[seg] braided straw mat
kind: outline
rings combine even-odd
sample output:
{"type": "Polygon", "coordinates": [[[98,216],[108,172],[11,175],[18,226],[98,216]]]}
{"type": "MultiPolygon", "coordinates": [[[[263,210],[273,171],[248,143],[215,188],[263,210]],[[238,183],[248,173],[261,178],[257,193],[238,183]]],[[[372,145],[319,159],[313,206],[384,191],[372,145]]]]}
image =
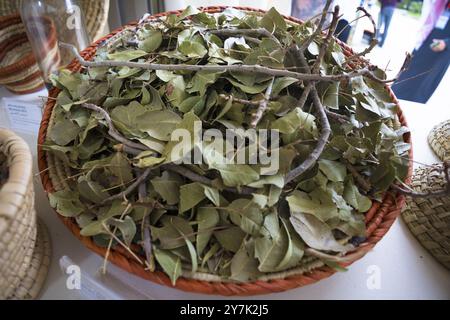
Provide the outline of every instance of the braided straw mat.
{"type": "MultiPolygon", "coordinates": [[[[239,283],[225,280],[216,275],[183,271],[182,277],[177,280],[175,287],[181,290],[210,294],[244,296],[277,292],[311,284],[334,274],[336,270],[323,264],[323,262],[315,258],[306,259],[302,265],[292,269],[267,275],[255,281],[239,283]]],[[[374,247],[379,240],[384,236],[400,213],[405,201],[405,196],[389,192],[384,197],[382,202],[374,202],[372,207],[366,214],[366,226],[367,240],[359,246],[357,250],[346,255],[340,265],[344,267],[361,258],[374,247]]],[[[49,193],[68,188],[66,176],[71,175],[70,168],[66,166],[55,156],[42,150],[41,146],[45,143],[47,132],[53,125],[55,99],[48,99],[45,107],[38,138],[38,163],[44,190],[49,193]]],[[[121,247],[116,247],[108,254],[108,260],[125,270],[143,278],[163,285],[172,286],[169,277],[161,271],[149,272],[121,247]]],[[[83,244],[96,253],[102,256],[106,255],[106,248],[100,247],[89,237],[80,236],[80,228],[74,220],[57,215],[69,229],[83,244]]],[[[134,28],[135,24],[130,24],[116,30],[99,40],[83,51],[81,55],[88,60],[92,59],[99,45],[113,41],[120,41],[120,36],[122,31],[134,28]]],[[[223,11],[226,7],[221,6],[201,8],[202,10],[211,13],[223,11]]],[[[238,9],[263,15],[265,11],[246,7],[235,7],[238,9]]],[[[406,121],[399,107],[397,125],[407,126],[406,121]]],[[[79,71],[81,66],[75,59],[68,67],[71,71],[79,71]]],[[[149,20],[172,14],[178,14],[182,11],[173,11],[155,15],[148,18],[149,20]]],[[[346,56],[352,55],[353,51],[344,44],[340,43],[346,56]]],[[[294,24],[302,23],[300,20],[285,16],[286,22],[294,24]]],[[[393,101],[398,106],[398,102],[390,88],[385,86],[393,101]]],[[[49,92],[49,97],[55,98],[60,92],[55,88],[49,92]]],[[[405,141],[410,143],[410,134],[404,134],[405,141]]],[[[412,169],[412,163],[410,160],[409,166],[410,174],[412,169]]],[[[409,155],[412,159],[412,150],[409,155]]]]}
{"type": "Polygon", "coordinates": [[[450,120],[445,120],[447,121],[442,122],[436,126],[431,131],[428,136],[428,142],[431,148],[442,161],[450,160],[450,120]]]}
{"type": "Polygon", "coordinates": [[[37,223],[34,205],[34,194],[32,176],[32,156],[26,143],[11,131],[0,129],[0,152],[6,156],[6,161],[2,165],[8,166],[9,175],[6,181],[0,188],[0,299],[31,299],[36,298],[44,282],[48,270],[50,259],[50,243],[47,231],[41,222],[37,223]]]}
{"type": "MultiPolygon", "coordinates": [[[[450,195],[445,197],[429,198],[414,198],[408,197],[406,205],[402,214],[404,220],[411,231],[421,244],[443,265],[450,270],[450,195]]],[[[419,168],[415,170],[412,177],[411,186],[414,190],[421,192],[442,190],[446,182],[445,181],[442,165],[437,164],[430,167],[419,168]]]]}
{"type": "MultiPolygon", "coordinates": [[[[81,7],[84,13],[84,17],[86,25],[87,31],[91,39],[97,39],[101,34],[107,22],[110,2],[109,0],[81,0],[81,7]]],[[[0,16],[12,14],[18,12],[20,7],[21,0],[0,0],[0,16]]]]}

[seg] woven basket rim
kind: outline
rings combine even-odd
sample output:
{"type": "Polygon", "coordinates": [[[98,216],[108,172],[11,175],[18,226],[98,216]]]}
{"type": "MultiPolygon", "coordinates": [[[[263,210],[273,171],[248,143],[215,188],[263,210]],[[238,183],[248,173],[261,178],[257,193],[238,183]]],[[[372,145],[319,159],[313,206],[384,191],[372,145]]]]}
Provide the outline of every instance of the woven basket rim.
{"type": "MultiPolygon", "coordinates": [[[[4,220],[8,225],[8,221],[12,221],[19,211],[24,199],[25,199],[29,184],[32,178],[32,172],[33,162],[29,147],[23,139],[10,130],[0,128],[0,145],[2,145],[2,153],[7,157],[7,162],[11,161],[9,167],[8,165],[9,176],[5,183],[0,186],[0,195],[3,199],[13,201],[11,202],[0,203],[0,221],[4,220]],[[2,204],[5,205],[2,210],[2,204]]],[[[2,235],[4,230],[0,228],[0,238],[2,235]]]]}
{"type": "MultiPolygon", "coordinates": [[[[282,279],[275,279],[267,281],[260,280],[248,282],[213,282],[180,277],[174,287],[182,290],[200,293],[226,295],[237,295],[244,296],[277,292],[283,291],[310,284],[330,276],[337,271],[327,266],[323,266],[303,274],[288,276],[282,279]]],[[[374,202],[372,207],[366,215],[366,229],[369,236],[366,244],[360,247],[353,253],[360,253],[352,262],[341,263],[346,267],[366,254],[385,234],[398,216],[405,201],[405,197],[388,192],[384,197],[382,203],[374,202]]],[[[172,287],[169,277],[161,271],[151,272],[147,271],[123,250],[116,248],[109,253],[109,261],[129,272],[156,283],[172,287]]],[[[46,103],[38,137],[38,163],[41,174],[41,181],[47,194],[55,191],[49,174],[46,153],[41,146],[45,142],[47,129],[55,102],[52,98],[46,103]]],[[[80,228],[73,219],[61,216],[55,211],[57,215],[75,236],[88,248],[101,256],[105,256],[106,249],[96,245],[90,237],[84,237],[80,235],[80,228]]],[[[133,27],[137,23],[131,23],[119,28],[95,42],[81,53],[85,59],[90,59],[95,53],[96,49],[106,41],[126,28],[133,27]]],[[[393,101],[398,106],[398,116],[402,125],[407,126],[407,123],[401,110],[398,101],[390,88],[385,86],[393,101]]],[[[198,8],[201,10],[210,13],[220,12],[230,6],[211,6],[198,8]]],[[[177,10],[153,15],[146,19],[150,20],[173,14],[179,14],[183,10],[177,10]]],[[[232,6],[237,9],[251,12],[262,13],[267,11],[248,7],[232,6]]],[[[80,65],[75,59],[68,67],[72,71],[80,70],[80,65]]],[[[338,41],[347,55],[353,54],[352,49],[342,42],[338,41]]],[[[412,172],[412,149],[411,147],[408,175],[407,183],[412,172]]],[[[295,23],[303,23],[299,19],[282,15],[286,20],[295,23]]],[[[56,87],[49,91],[49,97],[54,97],[60,92],[56,87]]],[[[410,133],[405,133],[404,141],[411,143],[410,133]]]]}

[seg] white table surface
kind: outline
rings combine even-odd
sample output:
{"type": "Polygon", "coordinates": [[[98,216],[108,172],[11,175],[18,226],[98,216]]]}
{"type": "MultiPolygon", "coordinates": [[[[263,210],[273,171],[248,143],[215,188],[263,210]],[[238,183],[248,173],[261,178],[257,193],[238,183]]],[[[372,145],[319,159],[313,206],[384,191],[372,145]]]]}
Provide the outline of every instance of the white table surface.
{"type": "MultiPolygon", "coordinates": [[[[438,263],[417,241],[400,217],[393,225],[391,229],[370,253],[349,267],[348,271],[338,273],[329,278],[312,285],[280,293],[258,296],[249,298],[272,299],[450,299],[450,272],[438,263]],[[375,289],[367,285],[373,270],[380,271],[380,287],[375,289]]],[[[83,297],[79,289],[69,290],[66,285],[67,277],[59,268],[59,259],[67,254],[81,269],[81,282],[84,275],[96,275],[103,263],[103,259],[88,250],[66,229],[50,207],[38,176],[35,181],[37,213],[43,219],[50,231],[53,246],[52,261],[48,277],[41,293],[40,299],[79,299],[83,297]]],[[[427,144],[426,137],[433,126],[442,121],[450,118],[450,70],[446,75],[430,101],[425,105],[404,101],[400,102],[412,132],[414,159],[419,162],[430,164],[438,161],[427,144]]],[[[188,293],[158,285],[138,278],[110,264],[107,269],[113,279],[101,284],[106,288],[126,288],[126,293],[136,289],[142,295],[157,299],[216,299],[222,297],[188,293]]],[[[0,97],[15,97],[22,100],[39,100],[38,96],[46,96],[45,90],[34,94],[17,97],[0,87],[0,97]]],[[[36,160],[36,136],[18,132],[29,144],[36,160]]],[[[0,103],[0,127],[9,127],[9,123],[0,103]]],[[[121,293],[122,297],[128,296],[121,293]]]]}

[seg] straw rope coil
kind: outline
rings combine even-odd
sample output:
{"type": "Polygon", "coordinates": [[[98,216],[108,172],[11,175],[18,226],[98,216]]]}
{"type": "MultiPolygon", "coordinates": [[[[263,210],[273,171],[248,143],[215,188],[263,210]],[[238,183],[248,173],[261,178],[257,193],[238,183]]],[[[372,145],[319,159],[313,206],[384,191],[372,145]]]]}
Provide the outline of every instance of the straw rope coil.
{"type": "MultiPolygon", "coordinates": [[[[210,294],[247,296],[251,295],[278,292],[314,283],[335,273],[335,270],[325,265],[316,258],[306,259],[304,264],[293,269],[268,275],[255,281],[239,283],[230,281],[225,281],[216,276],[208,274],[193,274],[189,272],[184,272],[182,277],[177,280],[175,287],[182,290],[210,294]]],[[[357,248],[357,250],[345,256],[345,262],[339,264],[344,267],[359,259],[372,249],[379,240],[384,236],[400,213],[405,201],[405,196],[389,192],[384,197],[382,203],[374,202],[373,206],[366,214],[366,222],[367,240],[357,248]]],[[[50,193],[63,189],[70,171],[63,163],[51,154],[46,152],[39,146],[38,151],[39,166],[41,173],[41,179],[45,190],[50,193]]],[[[149,272],[122,248],[117,247],[109,252],[109,260],[125,270],[136,275],[159,284],[171,286],[171,281],[162,271],[149,272]]],[[[78,239],[91,250],[100,255],[105,257],[106,249],[95,244],[92,238],[80,236],[80,229],[75,220],[58,215],[63,222],[78,239]]],[[[55,104],[54,99],[49,99],[45,107],[39,134],[38,146],[45,142],[47,131],[53,126],[53,108],[55,104]]],[[[114,31],[93,44],[81,53],[83,57],[88,60],[92,59],[99,45],[108,45],[120,32],[131,29],[134,25],[128,25],[114,31]]],[[[211,13],[223,11],[226,7],[213,7],[201,8],[201,10],[211,13]]],[[[71,71],[77,72],[82,66],[75,60],[68,67],[71,71]]],[[[237,9],[261,14],[265,11],[244,7],[237,7],[237,9]]],[[[173,13],[177,14],[182,11],[173,11],[155,15],[148,18],[150,20],[173,13]]],[[[401,125],[408,125],[399,107],[398,118],[401,125]]],[[[344,44],[340,43],[346,56],[352,55],[353,51],[344,44]]],[[[398,105],[398,102],[390,88],[386,87],[394,103],[398,105]]],[[[50,91],[49,96],[55,98],[60,91],[55,88],[50,91]]],[[[301,21],[291,17],[284,17],[290,23],[301,23],[301,21]]],[[[410,142],[410,136],[408,132],[404,137],[406,142],[410,142]]],[[[412,163],[410,160],[409,166],[410,174],[412,169],[412,163]]],[[[409,155],[412,159],[412,150],[409,155]]]]}
{"type": "Polygon", "coordinates": [[[5,160],[0,165],[7,170],[7,176],[0,186],[0,299],[29,299],[37,296],[46,276],[49,264],[50,249],[48,236],[43,226],[37,227],[34,203],[34,194],[32,178],[32,156],[26,143],[20,138],[8,130],[0,129],[0,152],[5,160]]]}
{"type": "MultiPolygon", "coordinates": [[[[403,218],[410,230],[425,249],[431,253],[440,263],[450,270],[450,195],[445,197],[429,198],[407,198],[406,205],[402,214],[403,218]]],[[[414,171],[411,181],[411,187],[420,192],[442,190],[446,182],[442,171],[439,165],[433,165],[435,166],[419,168],[414,171]]]]}
{"type": "Polygon", "coordinates": [[[450,160],[450,120],[445,120],[447,121],[442,122],[436,126],[431,131],[428,136],[428,142],[431,148],[442,161],[450,160]]]}
{"type": "MultiPolygon", "coordinates": [[[[100,36],[106,25],[108,17],[109,8],[110,0],[81,0],[81,8],[83,12],[87,31],[91,39],[96,39],[100,36]]],[[[9,15],[18,12],[20,8],[21,0],[0,0],[0,16],[9,15]]]]}

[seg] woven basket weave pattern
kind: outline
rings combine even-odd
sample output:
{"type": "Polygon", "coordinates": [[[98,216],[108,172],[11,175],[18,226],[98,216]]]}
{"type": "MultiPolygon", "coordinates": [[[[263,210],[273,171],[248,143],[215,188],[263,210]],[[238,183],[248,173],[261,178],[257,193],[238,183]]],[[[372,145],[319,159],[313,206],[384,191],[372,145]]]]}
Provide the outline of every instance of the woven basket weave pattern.
{"type": "Polygon", "coordinates": [[[43,87],[44,83],[41,77],[41,73],[39,69],[28,42],[24,27],[18,14],[0,18],[0,85],[5,85],[8,90],[18,94],[24,94],[34,92],[39,90],[43,87]]]}
{"type": "MultiPolygon", "coordinates": [[[[48,240],[45,250],[35,251],[36,245],[43,241],[38,235],[36,220],[36,214],[34,206],[34,195],[32,177],[32,158],[28,147],[25,142],[10,131],[0,129],[0,150],[6,157],[6,164],[9,169],[9,176],[7,180],[0,188],[0,299],[19,299],[32,298],[36,297],[46,275],[49,263],[44,263],[43,252],[48,258],[49,254],[48,240]]],[[[39,235],[46,237],[42,230],[39,235]]],[[[39,247],[45,248],[42,242],[39,247]]]]}
{"type": "MultiPolygon", "coordinates": [[[[192,275],[187,273],[178,279],[175,287],[183,290],[209,294],[232,295],[249,295],[269,293],[283,291],[316,282],[333,274],[335,270],[315,261],[300,270],[288,271],[267,279],[244,283],[226,282],[218,281],[209,277],[200,275],[192,279],[192,275]]],[[[375,203],[366,215],[367,239],[356,251],[348,256],[347,262],[341,265],[346,266],[365,255],[384,235],[398,216],[404,203],[404,197],[399,195],[394,197],[392,193],[388,193],[381,203],[375,203]]],[[[39,148],[39,164],[42,182],[46,191],[50,193],[65,187],[64,182],[68,169],[58,163],[58,159],[39,148]]],[[[163,273],[159,271],[153,272],[146,271],[143,266],[138,263],[123,248],[117,247],[112,250],[109,255],[109,260],[124,269],[141,277],[160,284],[171,286],[170,279],[163,273]]],[[[106,249],[96,245],[91,238],[81,236],[79,227],[73,219],[63,217],[58,215],[67,227],[90,249],[100,255],[105,256],[106,249]]],[[[52,98],[46,105],[39,135],[39,145],[45,143],[47,130],[52,124],[52,111],[55,103],[52,98]]],[[[101,39],[82,52],[82,56],[86,59],[91,59],[95,54],[97,47],[116,35],[125,28],[133,27],[130,25],[116,30],[109,35],[101,39]]],[[[212,13],[221,12],[226,7],[209,7],[202,10],[212,13]]],[[[73,71],[80,70],[80,64],[74,60],[68,67],[73,71]]],[[[341,44],[347,57],[353,53],[351,49],[343,44],[341,44]]],[[[238,9],[260,13],[265,11],[239,7],[238,9]]],[[[168,12],[148,18],[152,19],[172,13],[179,13],[180,11],[168,12]]],[[[399,120],[402,125],[406,125],[406,121],[399,110],[399,120]]],[[[59,91],[57,88],[50,91],[49,96],[56,97],[59,91]]],[[[284,17],[291,23],[302,23],[298,20],[290,17],[284,17]]],[[[386,87],[394,102],[398,105],[398,102],[390,89],[386,87]]],[[[406,133],[405,141],[410,142],[410,136],[406,133]]],[[[413,166],[410,161],[410,171],[413,166]]]]}
{"type": "MultiPolygon", "coordinates": [[[[107,22],[110,0],[82,0],[81,5],[84,15],[87,30],[89,35],[91,39],[97,39],[101,34],[107,22]]],[[[18,12],[20,7],[21,0],[0,0],[0,16],[13,14],[18,12]]]]}
{"type": "MultiPolygon", "coordinates": [[[[441,263],[450,271],[450,196],[445,197],[429,198],[408,198],[403,213],[403,218],[411,231],[423,246],[441,263]]],[[[442,169],[438,164],[433,166],[416,169],[413,174],[411,182],[411,187],[419,192],[434,191],[442,190],[446,183],[442,169]]]]}
{"type": "Polygon", "coordinates": [[[434,127],[428,136],[428,141],[431,148],[442,161],[450,160],[450,120],[447,120],[434,127]]]}

